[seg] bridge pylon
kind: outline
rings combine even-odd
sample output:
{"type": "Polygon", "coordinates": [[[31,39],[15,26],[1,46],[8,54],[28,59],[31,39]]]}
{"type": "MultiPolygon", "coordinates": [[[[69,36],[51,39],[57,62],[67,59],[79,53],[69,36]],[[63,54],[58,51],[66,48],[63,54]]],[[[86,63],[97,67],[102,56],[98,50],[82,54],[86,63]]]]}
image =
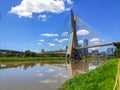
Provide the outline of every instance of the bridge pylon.
{"type": "Polygon", "coordinates": [[[76,52],[75,48],[78,47],[78,42],[76,32],[76,24],[77,18],[74,14],[71,8],[71,27],[72,25],[71,30],[72,28],[70,35],[68,46],[66,54],[66,57],[72,58],[71,57],[77,56],[77,52],[76,52]]]}

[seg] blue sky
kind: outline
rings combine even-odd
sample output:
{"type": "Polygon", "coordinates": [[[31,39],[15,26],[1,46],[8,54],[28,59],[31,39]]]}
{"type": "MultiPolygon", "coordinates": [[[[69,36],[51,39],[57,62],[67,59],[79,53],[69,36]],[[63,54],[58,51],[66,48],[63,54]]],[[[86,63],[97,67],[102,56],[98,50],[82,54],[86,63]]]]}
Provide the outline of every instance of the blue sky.
{"type": "Polygon", "coordinates": [[[70,31],[70,12],[70,8],[72,8],[75,14],[87,24],[90,26],[88,27],[83,27],[82,29],[78,23],[77,31],[78,39],[81,44],[82,40],[86,38],[92,43],[97,44],[103,41],[109,42],[110,41],[120,41],[120,0],[1,0],[0,3],[0,48],[6,49],[17,50],[23,51],[28,50],[40,51],[41,49],[50,50],[54,50],[63,49],[66,45],[67,47],[70,31]]]}

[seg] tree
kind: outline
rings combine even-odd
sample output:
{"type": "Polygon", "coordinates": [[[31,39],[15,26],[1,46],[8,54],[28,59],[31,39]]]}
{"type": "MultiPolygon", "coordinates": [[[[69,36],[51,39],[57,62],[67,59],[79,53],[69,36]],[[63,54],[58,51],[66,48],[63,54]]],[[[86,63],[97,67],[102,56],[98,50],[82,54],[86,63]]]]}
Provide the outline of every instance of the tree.
{"type": "Polygon", "coordinates": [[[120,49],[116,49],[114,53],[114,54],[116,58],[120,58],[120,49]]]}
{"type": "Polygon", "coordinates": [[[26,57],[30,57],[31,56],[31,52],[32,51],[29,50],[25,51],[25,55],[26,57]]]}
{"type": "Polygon", "coordinates": [[[38,55],[36,53],[29,50],[25,51],[25,56],[28,57],[36,57],[38,55]]]}

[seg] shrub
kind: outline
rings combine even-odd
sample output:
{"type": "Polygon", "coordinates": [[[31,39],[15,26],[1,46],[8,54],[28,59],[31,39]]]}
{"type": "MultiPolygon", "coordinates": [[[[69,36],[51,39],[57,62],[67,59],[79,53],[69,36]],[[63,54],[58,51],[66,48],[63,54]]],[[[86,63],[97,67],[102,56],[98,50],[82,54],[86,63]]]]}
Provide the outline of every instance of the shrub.
{"type": "Polygon", "coordinates": [[[120,58],[120,49],[116,49],[114,53],[115,57],[120,58]]]}

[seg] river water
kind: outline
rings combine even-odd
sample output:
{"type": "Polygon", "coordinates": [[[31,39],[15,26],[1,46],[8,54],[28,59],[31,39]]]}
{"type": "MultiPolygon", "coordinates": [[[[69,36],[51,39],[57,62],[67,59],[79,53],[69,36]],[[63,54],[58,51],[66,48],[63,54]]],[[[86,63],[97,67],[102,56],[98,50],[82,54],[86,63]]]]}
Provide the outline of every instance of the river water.
{"type": "Polygon", "coordinates": [[[98,66],[101,64],[101,61],[89,62],[83,63],[85,62],[75,61],[44,61],[46,62],[31,61],[27,62],[29,61],[20,62],[20,61],[18,62],[0,62],[0,90],[56,90],[58,88],[67,80],[74,77],[75,75],[84,73],[96,68],[98,66]]]}

